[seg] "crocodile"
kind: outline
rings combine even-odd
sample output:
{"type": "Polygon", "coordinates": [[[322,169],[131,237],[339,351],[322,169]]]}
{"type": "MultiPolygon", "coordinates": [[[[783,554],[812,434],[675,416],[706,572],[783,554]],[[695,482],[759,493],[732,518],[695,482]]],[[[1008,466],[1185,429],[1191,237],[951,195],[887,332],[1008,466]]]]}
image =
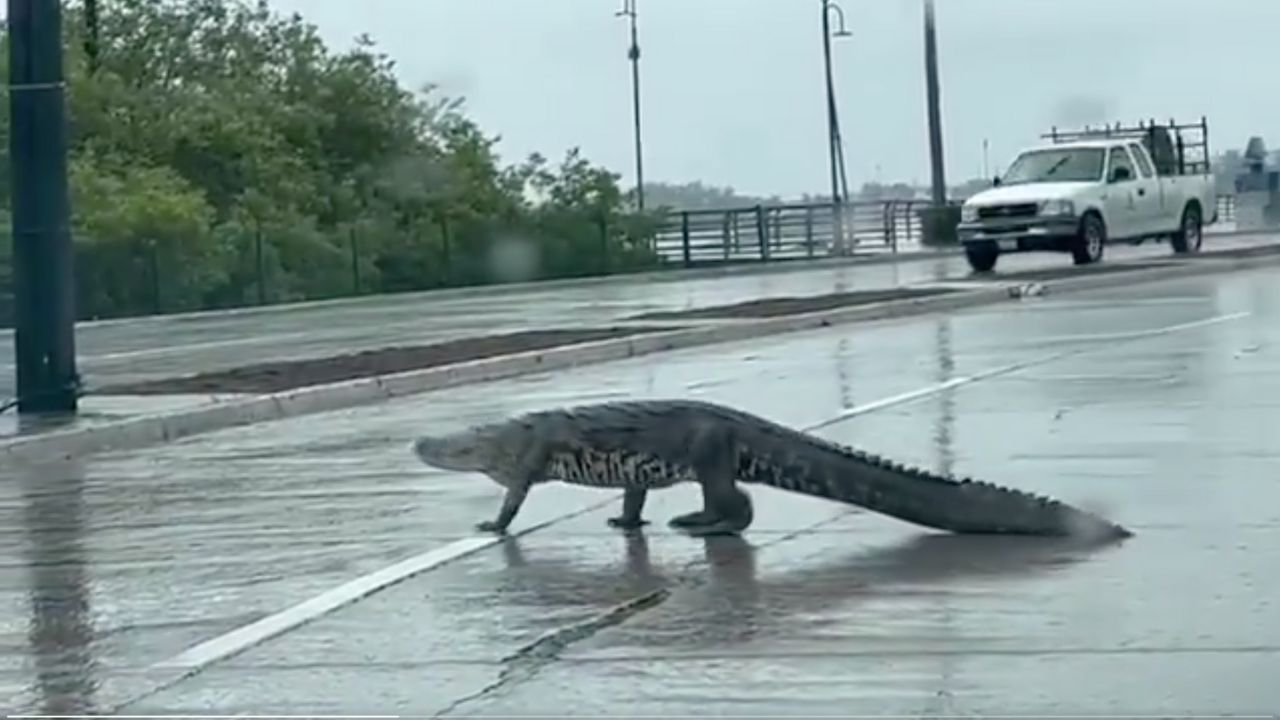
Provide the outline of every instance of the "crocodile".
{"type": "Polygon", "coordinates": [[[959,534],[1002,534],[1119,539],[1133,535],[1128,529],[1060,501],[968,478],[936,474],[814,436],[734,408],[699,400],[639,400],[608,402],[532,412],[442,435],[423,435],[414,440],[411,448],[422,463],[442,470],[483,473],[506,490],[496,518],[475,525],[480,531],[504,534],[534,485],[552,481],[623,491],[621,514],[607,521],[614,528],[633,529],[649,524],[642,516],[648,492],[694,481],[701,487],[703,509],[672,518],[668,525],[694,536],[739,534],[750,526],[755,516],[751,497],[738,483],[758,484],[850,504],[915,524],[959,534]]]}

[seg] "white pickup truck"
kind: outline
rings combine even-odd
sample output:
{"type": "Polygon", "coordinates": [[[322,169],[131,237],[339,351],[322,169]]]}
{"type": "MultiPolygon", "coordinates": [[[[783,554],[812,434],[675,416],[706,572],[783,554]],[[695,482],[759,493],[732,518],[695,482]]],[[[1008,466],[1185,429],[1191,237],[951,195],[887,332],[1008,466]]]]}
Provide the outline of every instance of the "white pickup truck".
{"type": "MultiPolygon", "coordinates": [[[[1216,183],[1208,164],[1207,140],[1204,144],[1204,161],[1187,163],[1186,145],[1179,134],[1175,145],[1165,127],[1152,124],[1128,131],[1090,131],[1060,136],[1054,131],[1055,142],[1021,151],[993,188],[975,194],[963,203],[958,233],[971,267],[978,272],[992,271],[1000,254],[1043,250],[1069,252],[1077,266],[1101,261],[1105,245],[1115,242],[1139,243],[1147,239],[1168,239],[1176,253],[1197,252],[1202,245],[1202,225],[1217,221],[1216,183]]],[[[1203,121],[1191,128],[1208,130],[1203,121]]]]}

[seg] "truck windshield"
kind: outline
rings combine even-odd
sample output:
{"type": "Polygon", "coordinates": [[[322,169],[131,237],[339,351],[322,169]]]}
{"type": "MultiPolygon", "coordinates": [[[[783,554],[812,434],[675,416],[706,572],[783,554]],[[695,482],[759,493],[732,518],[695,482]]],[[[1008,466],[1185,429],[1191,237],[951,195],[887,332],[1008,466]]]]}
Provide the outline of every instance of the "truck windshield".
{"type": "Polygon", "coordinates": [[[1102,177],[1105,153],[1101,148],[1064,148],[1032,151],[1022,154],[1016,158],[1000,182],[1005,185],[1046,182],[1097,181],[1102,177]]]}

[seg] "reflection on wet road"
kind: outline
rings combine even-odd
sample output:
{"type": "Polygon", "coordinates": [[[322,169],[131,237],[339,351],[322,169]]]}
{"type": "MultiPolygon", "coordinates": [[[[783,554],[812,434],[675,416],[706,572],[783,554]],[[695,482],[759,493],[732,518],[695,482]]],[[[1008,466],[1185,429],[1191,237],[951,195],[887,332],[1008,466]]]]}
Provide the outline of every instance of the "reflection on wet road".
{"type": "Polygon", "coordinates": [[[522,715],[887,714],[1258,714],[1280,706],[1273,670],[1280,660],[1280,577],[1274,571],[1280,528],[1274,428],[1280,412],[1280,273],[1270,271],[1165,283],[901,322],[840,327],[767,341],[720,346],[440,392],[370,407],[215,433],[162,447],[86,458],[78,467],[46,467],[0,485],[0,630],[5,637],[0,688],[19,707],[41,710],[122,708],[131,714],[234,713],[522,715]],[[1122,544],[1092,548],[1039,539],[949,537],[823,500],[753,486],[758,519],[742,538],[692,539],[667,530],[665,521],[699,502],[696,487],[654,493],[645,512],[655,524],[630,537],[604,526],[616,503],[557,520],[612,496],[580,487],[551,486],[535,490],[513,529],[554,523],[409,578],[189,674],[156,671],[158,663],[401,560],[471,538],[471,524],[492,514],[501,491],[478,476],[437,472],[415,464],[406,447],[415,434],[570,402],[664,396],[702,396],[801,427],[848,415],[817,433],[909,462],[1050,495],[1112,516],[1138,533],[1122,544]]]}
{"type": "Polygon", "coordinates": [[[36,693],[46,701],[40,709],[43,714],[83,714],[93,711],[95,660],[91,651],[94,635],[91,608],[88,548],[85,543],[84,476],[79,462],[72,461],[48,466],[35,473],[24,472],[15,478],[19,484],[23,511],[21,521],[29,539],[22,562],[28,574],[26,595],[29,603],[27,639],[34,668],[36,693]]]}

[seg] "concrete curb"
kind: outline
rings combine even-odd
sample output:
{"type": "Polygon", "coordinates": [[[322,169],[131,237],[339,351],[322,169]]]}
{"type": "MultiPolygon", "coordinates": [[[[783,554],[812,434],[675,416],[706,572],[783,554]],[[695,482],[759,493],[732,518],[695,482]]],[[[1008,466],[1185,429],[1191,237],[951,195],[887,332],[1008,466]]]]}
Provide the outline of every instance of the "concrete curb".
{"type": "MultiPolygon", "coordinates": [[[[94,426],[56,431],[0,442],[0,457],[17,462],[37,462],[166,442],[206,432],[303,415],[356,407],[388,399],[474,383],[505,379],[521,375],[618,360],[667,351],[737,341],[858,322],[878,321],[1015,301],[1014,288],[1028,283],[1009,282],[941,295],[921,297],[772,318],[671,330],[483,359],[451,365],[309,387],[171,412],[147,415],[94,426]]],[[[1170,260],[1166,266],[1126,272],[1110,272],[1038,282],[1047,294],[1061,294],[1223,272],[1280,263],[1280,244],[1270,254],[1218,259],[1207,253],[1193,260],[1170,260]]]]}

